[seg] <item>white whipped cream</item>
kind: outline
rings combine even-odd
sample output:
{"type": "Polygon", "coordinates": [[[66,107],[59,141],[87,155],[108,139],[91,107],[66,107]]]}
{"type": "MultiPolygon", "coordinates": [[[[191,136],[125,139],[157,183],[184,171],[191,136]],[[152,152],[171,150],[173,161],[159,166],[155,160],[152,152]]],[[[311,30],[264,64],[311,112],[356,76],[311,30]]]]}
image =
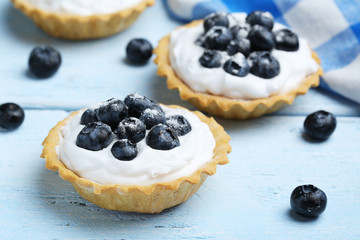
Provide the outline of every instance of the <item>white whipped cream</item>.
{"type": "Polygon", "coordinates": [[[108,14],[116,12],[134,6],[143,1],[144,0],[25,0],[31,5],[44,10],[51,12],[66,14],[76,15],[83,16],[88,16],[96,14],[108,14]]]}
{"type": "MultiPolygon", "coordinates": [[[[205,68],[199,62],[199,58],[203,55],[205,49],[195,44],[195,42],[203,32],[203,24],[198,25],[190,28],[178,28],[171,33],[170,44],[170,58],[171,64],[177,75],[195,91],[215,94],[235,99],[241,99],[246,100],[264,98],[290,91],[298,86],[305,77],[317,71],[319,67],[311,56],[311,51],[306,40],[299,37],[299,50],[294,52],[288,52],[274,49],[271,54],[280,62],[280,74],[273,78],[269,79],[264,79],[250,73],[244,77],[237,77],[225,72],[222,67],[216,68],[205,68]]],[[[246,17],[245,13],[236,13],[229,16],[230,27],[240,22],[244,22],[246,17]]],[[[273,31],[287,28],[283,25],[275,23],[273,31]]],[[[230,58],[224,50],[222,53],[223,59],[223,63],[230,58]]]]}
{"type": "Polygon", "coordinates": [[[179,137],[180,142],[180,146],[170,150],[156,150],[149,147],[146,143],[146,138],[137,143],[138,154],[136,158],[131,161],[122,161],[115,158],[111,152],[111,147],[115,143],[116,139],[106,148],[100,151],[90,151],[76,146],[76,139],[78,134],[84,126],[80,124],[81,112],[71,119],[62,129],[60,143],[57,149],[58,156],[67,167],[81,177],[103,184],[138,185],[150,185],[155,183],[172,181],[181,177],[189,176],[206,163],[212,160],[214,147],[216,143],[212,134],[207,124],[203,123],[196,115],[187,110],[181,109],[174,109],[163,106],[166,116],[181,114],[188,120],[193,130],[184,136],[179,137]]]}

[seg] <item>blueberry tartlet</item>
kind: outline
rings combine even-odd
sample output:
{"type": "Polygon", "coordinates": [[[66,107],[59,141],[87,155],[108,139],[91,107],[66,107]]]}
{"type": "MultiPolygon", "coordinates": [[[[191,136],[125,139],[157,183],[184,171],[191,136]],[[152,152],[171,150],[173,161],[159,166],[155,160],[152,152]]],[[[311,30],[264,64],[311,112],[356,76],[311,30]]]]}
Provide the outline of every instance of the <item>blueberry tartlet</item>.
{"type": "Polygon", "coordinates": [[[135,93],[127,96],[124,100],[110,99],[105,102],[73,113],[54,127],[43,142],[44,147],[42,156],[46,161],[46,167],[51,170],[58,171],[61,178],[70,182],[81,196],[101,207],[112,210],[148,213],[155,213],[179,204],[185,201],[196,192],[209,175],[216,173],[217,164],[226,164],[228,160],[227,155],[231,150],[229,143],[229,137],[221,126],[213,118],[208,118],[199,112],[192,112],[178,106],[170,106],[160,105],[148,98],[135,93]]]}
{"type": "Polygon", "coordinates": [[[310,49],[308,42],[283,25],[274,22],[272,15],[268,12],[255,11],[247,15],[243,13],[214,13],[202,20],[198,20],[176,29],[159,41],[158,47],[154,51],[158,57],[154,60],[158,65],[158,75],[166,77],[168,89],[179,89],[181,99],[191,102],[200,109],[209,113],[227,118],[241,119],[252,118],[276,111],[287,104],[291,105],[297,95],[305,94],[311,86],[318,86],[322,70],[317,54],[310,49]]]}
{"type": "Polygon", "coordinates": [[[122,31],[131,25],[146,8],[154,4],[154,0],[104,0],[100,1],[96,0],[89,0],[85,1],[79,0],[11,0],[16,8],[32,19],[34,23],[51,36],[67,39],[81,40],[82,39],[90,39],[106,37],[122,31]]]}

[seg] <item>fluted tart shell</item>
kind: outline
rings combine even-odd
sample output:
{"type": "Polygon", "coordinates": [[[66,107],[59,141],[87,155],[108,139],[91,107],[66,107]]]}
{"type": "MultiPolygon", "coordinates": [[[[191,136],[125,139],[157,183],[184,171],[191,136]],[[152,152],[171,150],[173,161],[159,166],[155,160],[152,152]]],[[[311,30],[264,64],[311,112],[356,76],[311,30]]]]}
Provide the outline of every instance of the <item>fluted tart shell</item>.
{"type": "Polygon", "coordinates": [[[155,0],[144,0],[135,6],[112,13],[108,14],[96,14],[89,16],[82,16],[71,14],[55,13],[44,10],[31,5],[25,0],[11,0],[16,8],[23,12],[27,16],[33,20],[36,25],[42,29],[48,34],[54,37],[73,40],[93,39],[107,37],[122,31],[129,27],[139,16],[146,8],[154,4],[155,0]]]}
{"type": "MultiPolygon", "coordinates": [[[[226,97],[209,93],[203,93],[192,90],[176,73],[171,65],[169,52],[170,38],[170,34],[161,39],[158,45],[154,51],[156,57],[154,61],[158,66],[157,75],[167,78],[167,85],[169,89],[174,89],[178,90],[182,100],[188,101],[194,105],[200,110],[220,117],[232,119],[244,119],[260,117],[260,116],[274,112],[287,105],[291,105],[297,96],[306,94],[310,87],[315,87],[319,85],[319,78],[323,75],[323,71],[320,65],[320,60],[315,52],[312,50],[312,57],[319,65],[318,71],[306,77],[297,88],[285,93],[264,98],[252,100],[233,99],[226,97]]],[[[203,20],[197,20],[180,27],[190,28],[203,23],[203,20]]]]}
{"type": "MultiPolygon", "coordinates": [[[[130,212],[149,213],[158,213],[165,209],[179,204],[190,198],[200,187],[209,175],[215,174],[218,164],[223,165],[228,163],[227,154],[231,152],[231,147],[229,143],[230,138],[223,129],[213,118],[209,118],[197,111],[192,112],[203,122],[207,124],[214,137],[216,144],[213,154],[213,159],[200,168],[195,170],[190,176],[185,176],[169,182],[161,182],[145,186],[141,185],[104,185],[79,176],[65,166],[57,154],[56,148],[59,144],[61,139],[62,129],[75,115],[79,114],[80,110],[71,114],[52,128],[43,143],[44,148],[41,157],[46,159],[46,168],[58,172],[60,177],[65,180],[70,182],[76,190],[82,197],[99,206],[106,209],[130,212]]],[[[182,108],[178,106],[170,105],[171,108],[182,108]]]]}

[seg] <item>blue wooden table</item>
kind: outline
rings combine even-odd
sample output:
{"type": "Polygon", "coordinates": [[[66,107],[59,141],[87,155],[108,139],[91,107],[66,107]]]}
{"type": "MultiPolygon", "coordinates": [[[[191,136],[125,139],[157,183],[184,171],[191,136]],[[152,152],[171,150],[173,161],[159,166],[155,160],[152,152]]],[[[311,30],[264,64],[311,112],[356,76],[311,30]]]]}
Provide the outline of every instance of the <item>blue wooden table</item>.
{"type": "Polygon", "coordinates": [[[57,174],[45,169],[44,160],[39,157],[42,150],[41,144],[51,127],[74,110],[114,97],[122,98],[128,94],[135,91],[166,104],[177,104],[192,109],[191,105],[180,100],[177,92],[168,90],[164,79],[156,76],[156,66],[152,62],[142,67],[129,66],[124,60],[126,43],[134,37],[147,37],[155,46],[159,39],[180,24],[169,19],[160,0],[145,12],[131,28],[120,34],[106,39],[81,42],[58,40],[50,37],[34,26],[32,22],[12,7],[10,1],[0,1],[0,103],[15,102],[25,108],[26,117],[22,126],[14,132],[0,133],[0,239],[294,239],[360,239],[360,106],[330,93],[320,90],[311,90],[307,95],[296,98],[295,104],[272,115],[253,120],[239,121],[216,118],[232,138],[231,143],[233,150],[229,157],[230,161],[228,165],[218,167],[218,172],[207,180],[198,192],[185,203],[156,215],[115,212],[102,209],[81,198],[68,182],[61,180],[57,174]],[[310,220],[295,215],[290,211],[289,198],[293,188],[303,184],[313,184],[324,190],[328,198],[327,210],[317,219],[310,220]],[[58,73],[50,79],[38,80],[31,78],[27,72],[28,55],[35,45],[49,44],[59,49],[63,58],[63,63],[58,73]],[[321,143],[308,141],[302,136],[302,126],[306,115],[322,108],[337,115],[338,127],[329,140],[321,143]]]}

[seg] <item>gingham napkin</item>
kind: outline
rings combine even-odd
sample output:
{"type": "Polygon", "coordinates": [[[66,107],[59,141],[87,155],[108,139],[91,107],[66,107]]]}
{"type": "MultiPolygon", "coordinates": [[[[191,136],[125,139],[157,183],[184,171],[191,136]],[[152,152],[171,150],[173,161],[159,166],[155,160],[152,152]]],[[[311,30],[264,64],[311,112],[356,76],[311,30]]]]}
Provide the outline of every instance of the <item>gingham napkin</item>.
{"type": "Polygon", "coordinates": [[[325,73],[321,81],[320,86],[360,103],[360,0],[250,0],[164,0],[167,9],[171,17],[181,21],[187,21],[202,18],[208,14],[216,11],[239,12],[250,12],[254,10],[268,11],[272,13],[276,21],[284,24],[290,27],[301,36],[307,39],[312,47],[318,54],[322,62],[322,66],[325,73]]]}

